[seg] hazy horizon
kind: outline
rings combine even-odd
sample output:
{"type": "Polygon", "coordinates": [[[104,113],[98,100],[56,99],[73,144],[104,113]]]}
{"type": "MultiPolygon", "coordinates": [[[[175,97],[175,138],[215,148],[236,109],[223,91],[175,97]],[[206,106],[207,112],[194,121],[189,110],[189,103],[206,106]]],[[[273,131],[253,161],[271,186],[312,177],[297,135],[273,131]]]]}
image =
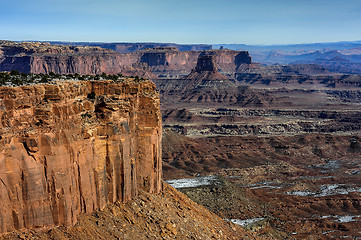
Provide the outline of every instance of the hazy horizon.
{"type": "Polygon", "coordinates": [[[125,41],[111,41],[113,42],[105,41],[78,41],[56,40],[46,40],[30,39],[20,40],[4,39],[0,39],[1,40],[5,41],[22,42],[40,42],[44,43],[48,42],[52,43],[56,42],[69,43],[99,43],[112,44],[117,43],[124,44],[122,43],[138,44],[136,43],[143,44],[148,44],[146,43],[153,44],[168,44],[189,45],[209,45],[213,46],[222,45],[241,45],[254,46],[258,46],[262,47],[263,46],[267,47],[272,46],[279,46],[300,45],[324,44],[350,43],[360,43],[361,45],[361,40],[340,41],[328,42],[304,42],[300,43],[278,44],[256,44],[234,43],[190,43],[168,42],[159,42],[151,41],[153,42],[148,41],[144,42],[140,41],[133,42],[125,41]]]}
{"type": "Polygon", "coordinates": [[[196,1],[185,0],[181,1],[147,0],[120,1],[112,0],[99,1],[91,0],[79,0],[75,1],[65,0],[56,2],[41,0],[28,1],[24,0],[3,1],[0,11],[0,38],[5,40],[18,41],[51,41],[84,42],[154,42],[186,44],[237,44],[260,45],[274,45],[303,44],[324,42],[357,41],[361,40],[361,32],[357,30],[361,24],[361,0],[349,0],[345,2],[333,0],[316,0],[292,1],[280,0],[270,1],[264,0],[246,1],[232,0],[224,1],[212,0],[206,1],[202,0],[196,1]]]}

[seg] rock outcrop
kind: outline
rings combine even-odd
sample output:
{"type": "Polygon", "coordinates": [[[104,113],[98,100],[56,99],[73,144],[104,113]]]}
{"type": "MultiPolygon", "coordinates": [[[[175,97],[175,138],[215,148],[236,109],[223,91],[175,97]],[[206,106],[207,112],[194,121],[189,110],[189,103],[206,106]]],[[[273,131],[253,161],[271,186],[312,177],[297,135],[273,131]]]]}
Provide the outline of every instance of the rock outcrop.
{"type": "Polygon", "coordinates": [[[126,202],[136,195],[140,189],[153,193],[159,192],[162,188],[161,137],[161,118],[159,108],[159,98],[153,83],[145,81],[139,83],[129,80],[119,83],[104,81],[85,82],[81,81],[60,82],[56,84],[48,84],[17,87],[0,87],[0,229],[0,233],[8,232],[17,229],[59,225],[71,225],[75,223],[79,214],[103,208],[107,203],[118,201],[126,202]]]}
{"type": "Polygon", "coordinates": [[[205,56],[200,56],[198,59],[196,69],[195,67],[195,71],[199,73],[203,71],[210,71],[215,72],[217,71],[216,64],[216,60],[214,56],[215,55],[203,55],[205,56]]]}
{"type": "Polygon", "coordinates": [[[228,78],[219,73],[217,69],[217,64],[215,55],[209,54],[207,54],[199,57],[195,69],[185,78],[195,81],[197,84],[206,82],[211,81],[220,81],[218,82],[228,81],[228,78]]]}
{"type": "Polygon", "coordinates": [[[152,79],[161,78],[182,78],[188,75],[191,71],[196,66],[198,57],[204,55],[214,55],[220,72],[223,74],[233,75],[241,66],[251,64],[251,59],[248,53],[243,51],[223,50],[189,51],[180,51],[174,47],[162,47],[151,49],[144,49],[136,52],[124,53],[115,52],[109,49],[102,49],[98,47],[84,47],[53,45],[42,43],[24,43],[0,42],[0,71],[6,71],[17,70],[21,72],[44,73],[52,72],[62,74],[76,73],[83,74],[100,74],[104,72],[110,74],[115,74],[122,73],[128,75],[137,75],[141,77],[148,77],[152,79]]]}

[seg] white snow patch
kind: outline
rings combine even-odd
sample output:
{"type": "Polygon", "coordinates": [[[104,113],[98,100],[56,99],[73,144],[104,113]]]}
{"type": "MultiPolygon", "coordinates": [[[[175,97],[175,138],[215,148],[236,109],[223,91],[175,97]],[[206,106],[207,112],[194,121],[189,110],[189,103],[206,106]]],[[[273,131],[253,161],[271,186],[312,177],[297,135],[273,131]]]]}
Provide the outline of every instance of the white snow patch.
{"type": "Polygon", "coordinates": [[[266,185],[263,185],[259,186],[252,187],[249,189],[260,189],[264,188],[273,189],[280,189],[283,187],[277,186],[266,185]]]}
{"type": "Polygon", "coordinates": [[[335,219],[333,220],[340,223],[346,223],[350,222],[361,221],[361,219],[361,215],[347,215],[341,216],[337,215],[333,216],[332,215],[329,215],[325,216],[321,216],[322,219],[331,218],[335,219]],[[360,218],[360,219],[354,219],[356,218],[360,218]]]}
{"type": "Polygon", "coordinates": [[[353,218],[353,216],[339,216],[337,220],[337,222],[344,223],[346,223],[354,221],[353,218]]]}
{"type": "Polygon", "coordinates": [[[283,188],[280,186],[276,186],[274,182],[264,181],[266,182],[261,182],[253,184],[247,186],[245,187],[250,187],[250,189],[259,189],[264,188],[275,189],[279,189],[283,188]]]}
{"type": "Polygon", "coordinates": [[[361,215],[352,216],[348,215],[345,216],[337,216],[336,215],[337,219],[336,221],[342,223],[346,223],[350,222],[361,221],[361,219],[359,220],[353,218],[361,218],[361,215]]]}
{"type": "Polygon", "coordinates": [[[322,197],[334,195],[344,195],[348,194],[352,192],[361,192],[361,187],[358,187],[348,186],[344,184],[328,184],[326,185],[321,185],[319,191],[311,192],[313,191],[295,191],[287,192],[286,194],[290,195],[301,196],[305,196],[322,197]]]}
{"type": "Polygon", "coordinates": [[[216,176],[207,176],[205,177],[192,178],[178,179],[171,180],[165,181],[169,184],[175,188],[190,188],[194,187],[205,186],[214,185],[219,183],[216,176]]]}
{"type": "Polygon", "coordinates": [[[287,192],[288,195],[301,196],[310,196],[314,193],[307,191],[294,191],[292,192],[287,192]]]}
{"type": "Polygon", "coordinates": [[[266,218],[255,218],[251,219],[247,219],[243,220],[239,219],[226,219],[224,220],[230,221],[235,224],[242,226],[247,226],[253,223],[255,223],[263,220],[266,218]]]}

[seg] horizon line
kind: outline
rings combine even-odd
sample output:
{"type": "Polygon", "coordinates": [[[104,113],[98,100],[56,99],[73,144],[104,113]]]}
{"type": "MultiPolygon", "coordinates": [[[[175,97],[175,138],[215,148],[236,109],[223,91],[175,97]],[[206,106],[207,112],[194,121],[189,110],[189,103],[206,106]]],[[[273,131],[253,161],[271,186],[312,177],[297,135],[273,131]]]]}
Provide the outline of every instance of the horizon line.
{"type": "Polygon", "coordinates": [[[170,42],[142,41],[133,41],[135,42],[127,41],[80,41],[58,40],[12,40],[2,39],[4,40],[0,40],[1,41],[24,42],[37,42],[46,43],[46,42],[50,43],[54,42],[65,43],[92,43],[115,44],[165,44],[188,45],[211,45],[209,46],[218,45],[235,45],[258,46],[284,46],[301,45],[324,44],[335,44],[340,43],[338,44],[347,43],[360,43],[361,45],[361,40],[349,40],[337,41],[315,42],[293,43],[278,43],[262,44],[258,44],[236,43],[184,43],[170,42]]]}

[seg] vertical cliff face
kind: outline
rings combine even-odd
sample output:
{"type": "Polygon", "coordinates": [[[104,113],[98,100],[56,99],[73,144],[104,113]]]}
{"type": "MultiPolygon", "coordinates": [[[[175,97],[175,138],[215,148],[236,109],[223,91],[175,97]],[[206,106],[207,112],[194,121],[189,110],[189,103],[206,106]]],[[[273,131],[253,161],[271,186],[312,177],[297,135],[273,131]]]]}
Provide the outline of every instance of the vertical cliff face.
{"type": "Polygon", "coordinates": [[[153,83],[147,81],[139,83],[132,81],[117,83],[108,81],[78,82],[61,82],[55,85],[39,85],[16,87],[0,87],[0,233],[11,231],[15,229],[30,228],[53,225],[70,225],[75,223],[79,214],[103,208],[109,202],[130,200],[141,188],[151,192],[159,192],[162,187],[161,179],[162,171],[160,142],[161,138],[161,118],[159,108],[159,99],[153,83]]]}
{"type": "Polygon", "coordinates": [[[31,59],[33,59],[29,56],[21,56],[17,57],[11,56],[5,57],[0,55],[0,71],[6,71],[17,70],[21,72],[27,73],[31,71],[31,59]]]}
{"type": "Polygon", "coordinates": [[[195,71],[199,73],[203,71],[217,71],[216,64],[216,60],[214,56],[215,55],[203,55],[205,56],[202,56],[198,59],[197,64],[195,70],[195,71]]]}
{"type": "Polygon", "coordinates": [[[219,83],[223,85],[227,82],[229,82],[227,77],[224,76],[218,72],[217,67],[216,56],[212,54],[207,54],[205,55],[201,55],[198,59],[196,67],[192,71],[186,78],[187,79],[192,80],[193,85],[194,84],[209,85],[210,81],[213,82],[212,85],[216,84],[220,84],[219,83]]]}
{"type": "Polygon", "coordinates": [[[162,78],[181,78],[187,76],[196,65],[199,57],[205,55],[214,55],[217,65],[218,72],[231,76],[244,65],[251,64],[251,58],[246,51],[221,50],[189,51],[180,51],[174,47],[162,47],[151,49],[144,49],[136,52],[124,53],[115,52],[111,50],[94,47],[82,47],[29,43],[0,42],[0,71],[6,71],[17,70],[21,72],[44,73],[52,72],[62,74],[76,73],[83,74],[100,74],[104,72],[110,74],[136,75],[153,79],[162,78]]]}

